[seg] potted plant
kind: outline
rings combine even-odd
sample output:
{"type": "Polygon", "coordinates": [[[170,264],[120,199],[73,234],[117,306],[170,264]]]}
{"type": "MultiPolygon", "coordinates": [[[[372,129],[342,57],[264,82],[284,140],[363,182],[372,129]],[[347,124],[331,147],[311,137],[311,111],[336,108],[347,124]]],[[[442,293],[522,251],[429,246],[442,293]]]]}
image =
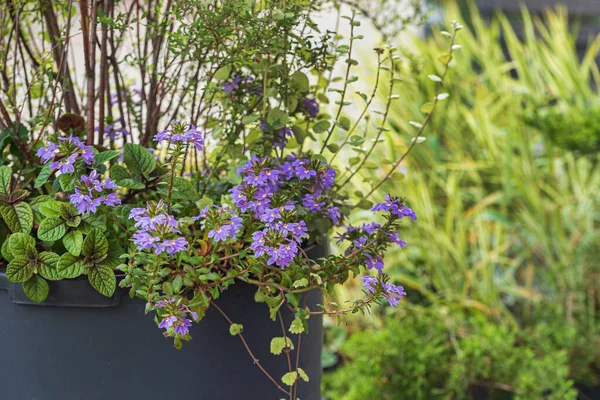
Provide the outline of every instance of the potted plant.
{"type": "Polygon", "coordinates": [[[341,322],[347,313],[362,312],[385,299],[394,307],[406,293],[383,273],[383,254],[390,245],[406,246],[397,231],[403,218],[417,219],[404,200],[391,194],[374,206],[368,199],[395,176],[395,170],[419,140],[438,102],[448,96],[441,91],[461,25],[452,23],[448,53],[441,57],[442,74],[430,76],[437,87],[435,97],[423,107],[424,123],[412,122],[418,132],[403,154],[374,176],[367,194],[350,191],[358,170],[370,167],[370,154],[380,142],[397,82],[398,57],[394,47],[375,48],[378,80],[370,95],[358,92],[360,114],[351,119],[350,87],[358,78],[353,75],[359,23],[355,12],[346,17],[351,30],[347,45],[331,32],[321,34],[309,16],[323,5],[303,1],[273,2],[151,2],[146,9],[136,2],[122,12],[114,2],[80,2],[79,14],[87,85],[81,97],[67,67],[75,6],[42,2],[34,9],[8,7],[18,46],[29,50],[19,54],[11,78],[27,77],[31,60],[38,62],[25,85],[15,85],[10,96],[0,98],[0,245],[0,287],[7,290],[0,299],[4,325],[1,336],[2,366],[7,378],[2,390],[10,399],[127,398],[320,398],[322,315],[336,315],[341,322]],[[43,16],[53,47],[43,56],[55,58],[45,67],[20,26],[43,16]],[[365,297],[343,307],[324,299],[337,287],[353,276],[362,276],[365,297]],[[391,93],[375,129],[364,122],[371,103],[385,81],[391,93]],[[380,221],[358,226],[342,224],[356,208],[371,209],[380,221]],[[339,241],[346,243],[343,254],[328,255],[328,234],[339,226],[339,241]],[[140,67],[139,86],[126,88],[127,67],[140,67]],[[344,64],[343,79],[334,77],[337,60],[344,64]],[[320,108],[331,101],[332,116],[320,108]],[[347,148],[358,154],[348,159],[347,148]],[[128,38],[134,50],[128,54],[128,38]]]}

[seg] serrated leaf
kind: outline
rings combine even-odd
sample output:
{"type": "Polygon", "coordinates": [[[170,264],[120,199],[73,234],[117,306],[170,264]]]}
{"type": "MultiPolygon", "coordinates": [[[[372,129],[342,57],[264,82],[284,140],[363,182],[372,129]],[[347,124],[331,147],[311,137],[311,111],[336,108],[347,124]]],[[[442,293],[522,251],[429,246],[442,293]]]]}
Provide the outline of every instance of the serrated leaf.
{"type": "Polygon", "coordinates": [[[37,189],[41,187],[47,182],[49,177],[50,177],[54,171],[49,168],[49,165],[45,165],[41,170],[38,175],[33,186],[37,189]]]}
{"type": "Polygon", "coordinates": [[[298,373],[296,371],[292,371],[285,374],[282,378],[282,382],[287,385],[289,386],[293,386],[296,381],[298,377],[298,373]]]}
{"type": "Polygon", "coordinates": [[[117,185],[124,188],[132,189],[136,189],[140,190],[145,188],[146,186],[144,183],[131,178],[125,178],[127,179],[123,179],[116,181],[116,185],[117,185]]]}
{"type": "Polygon", "coordinates": [[[109,245],[107,240],[105,236],[100,229],[96,228],[92,228],[83,242],[82,248],[82,252],[85,256],[87,260],[93,263],[99,263],[107,257],[109,245]]]}
{"type": "Polygon", "coordinates": [[[17,233],[18,232],[29,233],[33,226],[33,213],[30,206],[24,202],[20,202],[15,204],[0,203],[0,214],[3,218],[11,232],[17,233]]]}
{"type": "Polygon", "coordinates": [[[53,217],[47,217],[39,225],[37,234],[39,239],[45,241],[55,241],[61,239],[65,235],[66,231],[66,227],[64,222],[61,218],[53,217]]]}
{"type": "Polygon", "coordinates": [[[309,378],[305,371],[301,368],[298,368],[297,370],[299,375],[305,382],[309,382],[309,378]]]}
{"type": "Polygon", "coordinates": [[[94,164],[97,166],[103,165],[105,163],[119,156],[120,152],[116,150],[108,150],[103,152],[102,152],[95,155],[95,160],[94,164]]]}
{"type": "Polygon", "coordinates": [[[80,258],[75,256],[70,253],[64,253],[59,259],[57,265],[57,271],[60,276],[65,279],[73,279],[78,277],[84,273],[83,262],[80,258]]]}
{"type": "Polygon", "coordinates": [[[152,153],[140,145],[131,143],[124,144],[124,161],[128,168],[135,174],[150,174],[156,167],[156,159],[152,153]]]}
{"type": "Polygon", "coordinates": [[[131,177],[130,173],[128,172],[126,168],[120,165],[115,164],[110,167],[109,173],[110,177],[110,178],[117,182],[124,179],[130,179],[131,177]]]}
{"type": "Polygon", "coordinates": [[[193,201],[199,200],[200,196],[199,194],[190,180],[183,177],[175,177],[173,183],[173,188],[174,190],[173,194],[173,198],[177,199],[178,198],[193,201]]]}
{"type": "Polygon", "coordinates": [[[6,269],[6,273],[7,279],[11,282],[15,283],[19,283],[27,281],[33,274],[35,265],[24,257],[20,256],[13,259],[8,265],[6,269]]]}
{"type": "Polygon", "coordinates": [[[240,334],[243,330],[243,325],[239,324],[231,324],[229,330],[230,334],[233,336],[240,334]]]}
{"type": "Polygon", "coordinates": [[[94,264],[91,268],[88,274],[88,278],[93,287],[99,292],[105,296],[109,297],[113,295],[116,288],[116,278],[113,269],[107,266],[99,264],[94,264]]]}
{"type": "Polygon", "coordinates": [[[58,272],[57,266],[60,258],[58,254],[51,252],[41,252],[38,258],[40,262],[38,269],[39,274],[45,278],[49,280],[59,280],[63,278],[58,272]]]}
{"type": "Polygon", "coordinates": [[[78,257],[81,253],[83,242],[83,234],[78,230],[74,230],[69,232],[64,236],[62,240],[65,247],[71,254],[78,257]]]}
{"type": "Polygon", "coordinates": [[[292,321],[289,330],[292,333],[297,334],[301,333],[305,331],[303,322],[302,322],[301,318],[297,317],[292,321]]]}
{"type": "Polygon", "coordinates": [[[309,282],[307,278],[301,278],[301,279],[294,281],[293,285],[291,285],[295,288],[302,288],[308,286],[309,282]]]}
{"type": "Polygon", "coordinates": [[[23,283],[23,289],[28,298],[35,302],[41,303],[46,300],[49,292],[49,286],[45,279],[38,275],[35,275],[23,283]]]}
{"type": "Polygon", "coordinates": [[[70,192],[74,190],[78,181],[78,180],[75,176],[68,174],[64,174],[59,176],[59,181],[61,188],[64,192],[70,192]]]}
{"type": "Polygon", "coordinates": [[[294,345],[291,339],[287,337],[276,337],[271,340],[270,349],[271,353],[276,355],[280,355],[282,353],[283,349],[287,347],[288,348],[292,350],[294,349],[294,345]]]}

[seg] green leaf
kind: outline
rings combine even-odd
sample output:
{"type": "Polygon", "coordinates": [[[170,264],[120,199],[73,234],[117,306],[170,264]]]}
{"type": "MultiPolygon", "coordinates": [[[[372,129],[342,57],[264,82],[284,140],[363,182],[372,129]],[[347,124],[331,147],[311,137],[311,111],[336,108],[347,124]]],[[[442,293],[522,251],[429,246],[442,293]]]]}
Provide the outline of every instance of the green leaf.
{"type": "Polygon", "coordinates": [[[37,275],[30,277],[30,279],[23,283],[23,289],[28,298],[35,302],[41,303],[46,300],[49,292],[49,286],[45,279],[37,275]]]}
{"type": "Polygon", "coordinates": [[[24,257],[20,256],[11,261],[8,265],[6,269],[6,273],[7,279],[11,282],[18,283],[27,281],[32,276],[34,271],[35,265],[24,257]]]}
{"type": "Polygon", "coordinates": [[[38,258],[40,262],[38,269],[39,274],[45,278],[49,280],[59,280],[63,278],[58,272],[57,265],[60,258],[58,254],[51,252],[41,252],[38,258]]]}
{"type": "Polygon", "coordinates": [[[349,144],[353,146],[358,146],[362,145],[365,141],[365,140],[363,137],[355,135],[352,135],[349,140],[349,144]]]}
{"type": "Polygon", "coordinates": [[[350,129],[351,122],[350,121],[347,117],[341,117],[337,122],[340,127],[344,130],[346,130],[346,131],[350,129]]]}
{"type": "Polygon", "coordinates": [[[48,179],[52,174],[53,171],[49,168],[49,165],[45,165],[41,170],[38,175],[33,186],[37,189],[41,187],[46,183],[48,179]]]}
{"type": "Polygon", "coordinates": [[[267,121],[270,126],[274,129],[280,129],[284,127],[287,122],[289,118],[288,114],[280,110],[276,109],[272,109],[269,113],[267,117],[267,121]]]}
{"type": "Polygon", "coordinates": [[[310,87],[309,80],[307,76],[302,72],[300,71],[296,71],[291,77],[292,82],[292,86],[296,91],[303,92],[308,92],[310,87]]]}
{"type": "Polygon", "coordinates": [[[116,181],[116,184],[124,188],[133,189],[138,189],[140,190],[145,188],[146,186],[144,183],[131,178],[125,178],[127,179],[123,179],[116,181]]]}
{"type": "Polygon", "coordinates": [[[60,217],[61,203],[55,200],[49,200],[51,201],[46,201],[38,205],[37,208],[40,213],[46,217],[60,217]]]}
{"type": "Polygon", "coordinates": [[[309,378],[305,371],[301,368],[298,368],[297,370],[300,376],[305,382],[309,382],[309,378]]]}
{"type": "Polygon", "coordinates": [[[83,254],[86,256],[87,260],[93,263],[98,263],[105,259],[108,253],[109,244],[106,238],[100,229],[96,228],[92,228],[83,242],[82,249],[83,254]]]}
{"type": "Polygon", "coordinates": [[[63,243],[65,247],[71,254],[75,256],[79,256],[81,252],[82,248],[83,240],[83,234],[78,230],[74,230],[67,233],[63,238],[63,243]]]}
{"type": "Polygon", "coordinates": [[[369,210],[373,207],[373,203],[370,201],[366,199],[361,199],[357,205],[358,207],[362,209],[369,210]]]}
{"type": "Polygon", "coordinates": [[[305,331],[304,326],[304,325],[301,318],[297,317],[296,317],[291,324],[289,331],[292,333],[297,334],[301,333],[305,331]]]}
{"type": "Polygon", "coordinates": [[[302,288],[308,286],[309,282],[307,278],[302,278],[300,279],[295,281],[292,286],[295,288],[302,288]]]}
{"type": "Polygon", "coordinates": [[[8,197],[10,195],[11,189],[12,169],[7,166],[2,166],[0,169],[0,196],[4,196],[8,197]]]}
{"type": "Polygon", "coordinates": [[[38,239],[45,241],[55,241],[61,239],[65,235],[66,231],[66,227],[64,222],[61,218],[53,217],[48,217],[43,220],[39,226],[38,231],[38,239]]]}
{"type": "Polygon", "coordinates": [[[242,124],[247,125],[252,123],[256,121],[260,118],[260,115],[258,114],[250,114],[252,115],[247,115],[242,118],[242,124]]]}
{"type": "Polygon", "coordinates": [[[75,256],[70,253],[64,253],[59,259],[57,265],[57,269],[58,273],[62,278],[67,279],[72,279],[76,278],[84,273],[83,262],[79,257],[75,256]]]}
{"type": "Polygon", "coordinates": [[[0,213],[11,231],[15,233],[19,232],[28,233],[30,232],[33,226],[33,213],[30,206],[24,202],[20,202],[15,204],[0,203],[0,213]]]}
{"type": "Polygon", "coordinates": [[[240,334],[243,330],[243,325],[239,324],[231,324],[229,330],[230,334],[233,336],[240,334]]]}
{"type": "Polygon", "coordinates": [[[428,114],[432,112],[434,108],[434,103],[431,102],[427,102],[421,106],[420,111],[426,114],[428,114]]]}
{"type": "Polygon", "coordinates": [[[285,374],[282,378],[282,382],[287,385],[289,386],[293,386],[296,381],[298,377],[298,373],[296,371],[292,371],[285,374]]]}
{"type": "Polygon", "coordinates": [[[113,271],[110,267],[103,265],[94,264],[91,268],[88,274],[88,277],[91,284],[96,290],[105,296],[108,297],[112,296],[116,288],[116,279],[115,275],[113,271]]]}
{"type": "Polygon", "coordinates": [[[452,56],[450,54],[446,54],[441,56],[437,59],[443,64],[447,64],[452,60],[452,56]]]}
{"type": "Polygon", "coordinates": [[[294,349],[294,345],[291,339],[287,337],[276,337],[271,340],[270,349],[271,353],[276,355],[280,355],[282,353],[283,349],[287,347],[288,348],[292,350],[294,349]]]}
{"type": "Polygon", "coordinates": [[[124,179],[130,179],[131,177],[130,173],[128,172],[126,168],[120,165],[115,164],[110,167],[109,174],[112,180],[117,181],[117,182],[124,179]]]}
{"type": "Polygon", "coordinates": [[[150,174],[156,167],[156,159],[152,153],[140,145],[131,143],[127,143],[124,147],[124,160],[129,169],[136,174],[150,174]]]}
{"type": "Polygon", "coordinates": [[[1,248],[0,251],[1,256],[8,262],[12,261],[14,258],[11,253],[9,249],[9,244],[10,238],[6,238],[6,239],[3,243],[1,248]]]}
{"type": "Polygon", "coordinates": [[[330,128],[331,124],[329,121],[325,120],[320,120],[314,124],[312,128],[314,133],[317,134],[323,133],[327,131],[330,128]]]}
{"type": "Polygon", "coordinates": [[[94,165],[99,166],[119,156],[120,152],[116,150],[109,150],[96,154],[95,159],[94,165]]]}
{"type": "Polygon", "coordinates": [[[339,150],[339,145],[335,144],[336,143],[332,143],[327,145],[327,148],[330,152],[335,153],[339,150]]]}
{"type": "Polygon", "coordinates": [[[199,200],[200,196],[199,194],[190,180],[183,177],[175,177],[173,183],[174,192],[173,193],[173,198],[177,199],[178,198],[193,201],[199,200]]]}
{"type": "Polygon", "coordinates": [[[59,176],[59,181],[61,188],[64,192],[70,192],[74,190],[77,184],[78,180],[76,177],[70,174],[64,174],[59,176]]]}
{"type": "Polygon", "coordinates": [[[9,237],[8,249],[11,254],[13,258],[25,256],[27,248],[34,247],[36,243],[34,238],[27,234],[21,233],[15,233],[9,237]]]}

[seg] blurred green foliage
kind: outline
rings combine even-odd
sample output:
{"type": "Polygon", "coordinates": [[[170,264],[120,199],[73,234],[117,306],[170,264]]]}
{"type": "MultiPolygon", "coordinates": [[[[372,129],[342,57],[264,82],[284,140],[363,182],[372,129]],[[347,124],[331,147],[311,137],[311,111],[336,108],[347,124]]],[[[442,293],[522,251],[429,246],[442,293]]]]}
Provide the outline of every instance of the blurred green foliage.
{"type": "MultiPolygon", "coordinates": [[[[405,197],[420,219],[407,225],[403,235],[409,246],[386,255],[386,270],[409,294],[396,312],[383,307],[374,310],[372,316],[348,322],[349,341],[328,350],[339,358],[338,369],[325,376],[325,389],[332,399],[467,398],[575,399],[575,385],[596,385],[600,370],[600,172],[597,147],[600,74],[595,60],[600,48],[600,37],[590,41],[588,53],[580,60],[575,49],[575,33],[570,31],[566,11],[560,8],[535,18],[523,10],[522,35],[518,35],[507,18],[501,14],[486,22],[472,6],[468,17],[452,2],[446,2],[444,20],[471,21],[463,33],[446,89],[449,94],[425,133],[426,141],[417,145],[403,166],[405,179],[386,186],[391,194],[405,197]]],[[[385,139],[391,144],[377,153],[380,160],[394,159],[394,149],[409,145],[415,130],[408,121],[418,121],[423,115],[416,105],[431,97],[435,87],[427,75],[440,72],[443,66],[436,57],[447,43],[436,31],[431,37],[403,43],[399,72],[403,81],[396,92],[400,97],[389,117],[392,128],[385,139]]],[[[340,304],[360,290],[359,284],[349,284],[337,294],[340,304]]],[[[374,175],[388,168],[383,160],[374,175]]],[[[383,88],[380,94],[383,100],[390,95],[383,88]]],[[[369,191],[367,182],[358,190],[369,191]]]]}

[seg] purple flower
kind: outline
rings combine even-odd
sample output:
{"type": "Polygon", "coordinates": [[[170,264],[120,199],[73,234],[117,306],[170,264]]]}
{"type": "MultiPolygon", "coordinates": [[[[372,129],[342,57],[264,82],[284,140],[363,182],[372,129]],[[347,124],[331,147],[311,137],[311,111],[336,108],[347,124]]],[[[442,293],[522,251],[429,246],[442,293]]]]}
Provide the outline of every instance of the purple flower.
{"type": "Polygon", "coordinates": [[[239,84],[242,80],[241,76],[238,75],[234,77],[234,78],[231,82],[227,81],[223,83],[223,91],[226,93],[230,93],[234,90],[239,88],[239,84]]]}
{"type": "Polygon", "coordinates": [[[317,174],[317,172],[309,167],[309,161],[307,160],[299,160],[299,161],[295,168],[295,172],[297,177],[302,180],[310,179],[311,177],[315,177],[317,174]]]}
{"type": "Polygon", "coordinates": [[[391,242],[398,244],[401,247],[406,247],[407,245],[407,243],[401,239],[399,234],[397,233],[392,233],[389,238],[391,242]]]}
{"type": "Polygon", "coordinates": [[[61,160],[52,162],[49,166],[50,169],[57,169],[63,174],[71,172],[71,173],[75,171],[73,164],[75,163],[77,157],[76,153],[71,155],[61,160]]]}
{"type": "Polygon", "coordinates": [[[187,319],[178,319],[175,325],[175,329],[174,330],[175,334],[178,334],[183,336],[187,335],[192,324],[191,320],[187,319]]]}
{"type": "Polygon", "coordinates": [[[318,102],[314,99],[304,99],[303,101],[303,105],[304,109],[308,115],[312,118],[314,118],[318,115],[319,109],[320,108],[318,102]]]}
{"type": "Polygon", "coordinates": [[[137,231],[132,235],[134,244],[136,244],[138,250],[148,250],[155,249],[160,241],[160,237],[151,235],[146,231],[140,230],[142,231],[137,231]]]}
{"type": "Polygon", "coordinates": [[[167,129],[162,131],[155,135],[154,140],[158,142],[165,141],[171,143],[186,143],[193,144],[197,150],[203,150],[204,142],[201,132],[197,130],[194,125],[175,123],[171,123],[167,129]]]}
{"type": "Polygon", "coordinates": [[[331,220],[334,226],[335,225],[339,225],[341,217],[341,214],[338,207],[330,207],[325,210],[325,215],[327,215],[331,220]]]}
{"type": "Polygon", "coordinates": [[[164,318],[163,319],[159,324],[158,327],[162,329],[165,328],[163,329],[169,330],[177,320],[177,317],[173,316],[169,316],[164,318]]]}
{"type": "Polygon", "coordinates": [[[398,198],[393,198],[388,194],[387,194],[383,203],[376,204],[372,209],[372,211],[388,211],[399,218],[408,217],[414,220],[417,220],[416,214],[408,207],[401,203],[401,200],[398,198]]]}
{"type": "Polygon", "coordinates": [[[160,251],[158,248],[156,254],[161,254],[158,252],[165,252],[171,255],[173,255],[181,251],[185,251],[188,247],[188,243],[186,239],[182,237],[178,237],[174,239],[168,239],[164,241],[160,245],[160,251]]]}
{"type": "Polygon", "coordinates": [[[315,194],[307,194],[302,198],[302,202],[303,206],[307,208],[311,213],[316,213],[321,211],[326,204],[324,201],[321,201],[320,196],[315,194]]]}
{"type": "Polygon", "coordinates": [[[52,159],[53,159],[59,148],[58,144],[52,143],[51,143],[46,146],[39,149],[38,150],[36,154],[39,157],[43,164],[45,164],[52,159]]]}
{"type": "Polygon", "coordinates": [[[388,300],[390,306],[395,307],[399,304],[399,302],[406,293],[403,287],[394,285],[386,281],[383,285],[384,295],[388,300]]]}
{"type": "Polygon", "coordinates": [[[369,270],[373,268],[377,270],[380,275],[381,273],[382,275],[384,266],[383,261],[380,257],[375,257],[374,259],[371,255],[367,255],[365,260],[365,264],[366,264],[369,270]]]}
{"type": "Polygon", "coordinates": [[[372,276],[365,276],[361,278],[360,278],[363,282],[362,286],[366,293],[375,293],[376,289],[376,286],[378,281],[376,277],[372,276]]]}

